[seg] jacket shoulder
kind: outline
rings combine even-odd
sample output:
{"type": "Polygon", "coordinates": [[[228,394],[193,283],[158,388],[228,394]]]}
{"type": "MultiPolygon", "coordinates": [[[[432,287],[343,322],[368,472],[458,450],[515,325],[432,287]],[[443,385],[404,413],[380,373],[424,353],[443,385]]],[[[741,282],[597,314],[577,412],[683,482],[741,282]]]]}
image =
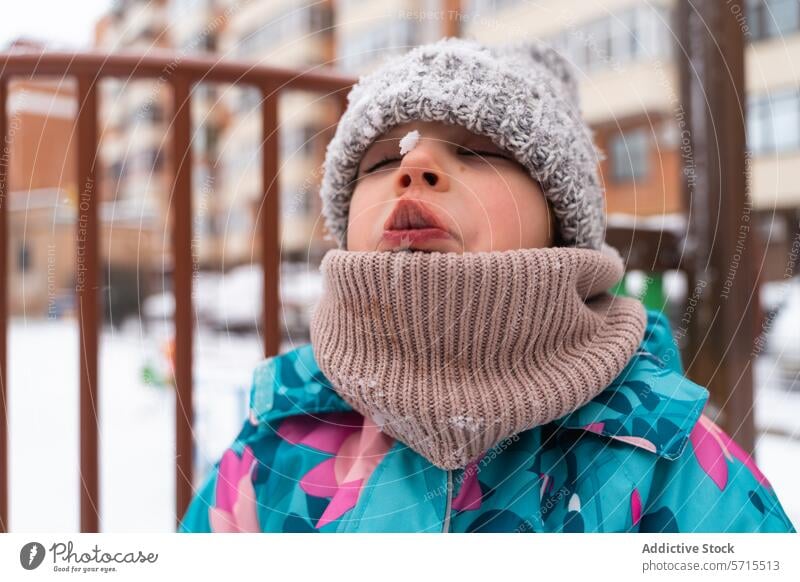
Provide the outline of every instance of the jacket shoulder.
{"type": "Polygon", "coordinates": [[[640,348],[610,385],[586,404],[554,422],[561,428],[580,429],[621,442],[659,457],[674,460],[681,455],[688,444],[691,431],[701,415],[709,396],[708,391],[668,366],[655,355],[640,348]]]}
{"type": "Polygon", "coordinates": [[[639,350],[651,354],[665,366],[679,374],[683,374],[684,370],[680,352],[674,337],[672,328],[666,315],[661,310],[646,309],[647,321],[644,335],[639,350]]]}
{"type": "Polygon", "coordinates": [[[701,415],[690,434],[690,445],[682,456],[674,460],[660,459],[654,466],[649,494],[643,507],[639,526],[641,532],[738,532],[743,533],[774,532],[792,532],[796,531],[780,502],[772,485],[753,459],[737,442],[705,415],[701,415]]]}
{"type": "Polygon", "coordinates": [[[252,423],[273,422],[289,416],[353,410],[335,391],[316,363],[310,342],[282,354],[268,358],[260,362],[255,368],[250,393],[250,415],[252,423]]]}

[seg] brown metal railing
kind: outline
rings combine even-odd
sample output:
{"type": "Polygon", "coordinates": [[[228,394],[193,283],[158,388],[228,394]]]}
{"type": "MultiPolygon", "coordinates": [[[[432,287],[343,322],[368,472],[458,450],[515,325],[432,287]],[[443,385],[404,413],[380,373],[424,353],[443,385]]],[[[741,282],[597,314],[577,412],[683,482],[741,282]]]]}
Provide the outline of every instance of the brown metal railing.
{"type": "MultiPolygon", "coordinates": [[[[260,216],[261,265],[264,273],[263,312],[264,355],[277,355],[280,343],[279,308],[279,249],[278,98],[284,90],[308,90],[333,97],[343,110],[346,95],[354,80],[322,68],[302,71],[202,58],[178,58],[169,52],[158,56],[86,53],[0,54],[0,134],[4,143],[7,132],[6,112],[9,82],[12,78],[59,77],[69,76],[77,79],[78,95],[77,135],[78,241],[76,272],[77,319],[79,328],[80,390],[80,526],[82,532],[99,532],[98,435],[98,348],[100,313],[98,292],[99,250],[97,169],[98,139],[98,82],[104,78],[162,79],[168,76],[172,91],[172,156],[174,171],[169,207],[172,212],[172,245],[174,254],[176,430],[176,523],[182,516],[192,497],[193,418],[192,395],[192,204],[191,100],[193,83],[229,83],[259,88],[262,95],[262,202],[260,216]]],[[[5,148],[0,159],[0,360],[0,533],[8,530],[7,289],[8,152],[5,148]]]]}

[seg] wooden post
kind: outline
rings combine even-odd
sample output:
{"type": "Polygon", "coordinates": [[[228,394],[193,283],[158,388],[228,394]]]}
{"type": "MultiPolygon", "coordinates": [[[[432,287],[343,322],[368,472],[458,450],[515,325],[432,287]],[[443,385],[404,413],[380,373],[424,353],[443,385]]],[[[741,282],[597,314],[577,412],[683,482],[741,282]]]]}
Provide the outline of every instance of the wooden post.
{"type": "Polygon", "coordinates": [[[98,146],[97,119],[97,78],[91,74],[78,75],[78,102],[79,106],[77,119],[78,151],[77,155],[78,207],[76,270],[76,292],[79,333],[80,409],[80,510],[81,532],[99,532],[98,412],[99,408],[97,379],[98,375],[99,312],[100,306],[98,289],[99,235],[98,217],[99,199],[96,177],[96,166],[98,146]]]}
{"type": "Polygon", "coordinates": [[[262,94],[262,183],[263,199],[258,217],[260,226],[261,260],[263,283],[262,323],[264,352],[265,358],[279,354],[281,340],[280,311],[280,232],[279,131],[278,106],[279,92],[276,86],[268,84],[261,88],[262,94]]]}
{"type": "Polygon", "coordinates": [[[7,385],[7,278],[8,220],[8,197],[10,145],[6,142],[7,126],[7,109],[8,83],[6,78],[0,78],[0,143],[2,147],[0,151],[0,533],[8,533],[9,529],[8,497],[10,476],[8,468],[8,417],[7,400],[8,396],[7,385]]]}
{"type": "Polygon", "coordinates": [[[191,500],[193,492],[193,443],[192,438],[193,414],[192,371],[193,327],[192,292],[193,262],[191,245],[192,229],[192,173],[190,80],[188,76],[176,75],[172,83],[172,160],[174,173],[171,197],[173,261],[173,280],[175,300],[175,378],[176,482],[176,524],[179,524],[191,500]]]}
{"type": "Polygon", "coordinates": [[[684,314],[689,332],[687,371],[688,377],[710,389],[713,406],[709,411],[729,434],[749,452],[753,453],[755,438],[753,415],[753,365],[754,320],[759,295],[754,256],[758,244],[755,219],[747,189],[748,161],[745,147],[744,50],[743,8],[741,0],[720,3],[716,0],[679,0],[676,23],[680,38],[676,49],[680,75],[682,104],[689,134],[690,151],[684,153],[684,192],[688,219],[687,248],[690,254],[686,263],[689,280],[689,301],[684,314]]]}

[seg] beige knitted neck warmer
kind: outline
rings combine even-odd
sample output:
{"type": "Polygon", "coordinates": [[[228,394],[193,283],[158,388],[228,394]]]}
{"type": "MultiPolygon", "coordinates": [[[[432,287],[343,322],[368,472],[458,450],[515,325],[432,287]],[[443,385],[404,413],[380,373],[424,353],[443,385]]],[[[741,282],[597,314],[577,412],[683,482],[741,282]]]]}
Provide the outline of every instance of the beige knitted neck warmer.
{"type": "Polygon", "coordinates": [[[547,423],[573,411],[600,393],[621,371],[643,339],[646,317],[643,305],[636,299],[610,295],[607,290],[622,277],[625,268],[616,250],[605,245],[603,250],[558,247],[458,254],[454,253],[328,251],[321,264],[326,289],[311,318],[311,341],[318,365],[341,397],[362,414],[373,419],[377,425],[443,469],[461,468],[513,434],[547,423]]]}

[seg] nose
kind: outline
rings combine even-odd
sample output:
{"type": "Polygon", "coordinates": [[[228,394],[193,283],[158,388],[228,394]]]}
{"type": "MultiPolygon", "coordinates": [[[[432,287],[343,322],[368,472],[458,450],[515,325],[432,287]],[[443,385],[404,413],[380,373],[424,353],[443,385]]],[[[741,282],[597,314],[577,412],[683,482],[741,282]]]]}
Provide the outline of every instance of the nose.
{"type": "Polygon", "coordinates": [[[436,145],[426,144],[423,139],[417,146],[403,157],[395,180],[395,190],[398,196],[404,194],[415,187],[422,190],[429,189],[441,192],[449,190],[449,178],[440,164],[443,153],[438,151],[436,145]]]}

